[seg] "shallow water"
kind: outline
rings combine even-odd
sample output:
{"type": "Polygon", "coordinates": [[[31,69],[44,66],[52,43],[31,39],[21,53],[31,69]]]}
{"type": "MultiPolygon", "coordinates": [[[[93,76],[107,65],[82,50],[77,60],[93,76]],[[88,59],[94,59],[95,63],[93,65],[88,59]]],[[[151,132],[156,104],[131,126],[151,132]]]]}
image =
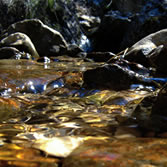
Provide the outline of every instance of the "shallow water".
{"type": "Polygon", "coordinates": [[[130,117],[132,112],[142,99],[152,93],[153,90],[149,89],[144,89],[135,88],[123,91],[104,90],[92,89],[87,89],[82,86],[83,82],[82,74],[85,71],[99,66],[103,63],[82,62],[84,61],[72,59],[67,61],[64,60],[59,62],[43,63],[27,60],[2,60],[0,63],[0,94],[1,92],[0,102],[0,166],[21,166],[30,167],[47,166],[49,167],[62,166],[62,157],[66,157],[77,147],[83,142],[89,138],[99,139],[113,139],[113,137],[120,137],[128,136],[132,137],[141,136],[141,135],[137,128],[139,126],[134,122],[129,122],[126,126],[121,124],[124,120],[130,117]]]}

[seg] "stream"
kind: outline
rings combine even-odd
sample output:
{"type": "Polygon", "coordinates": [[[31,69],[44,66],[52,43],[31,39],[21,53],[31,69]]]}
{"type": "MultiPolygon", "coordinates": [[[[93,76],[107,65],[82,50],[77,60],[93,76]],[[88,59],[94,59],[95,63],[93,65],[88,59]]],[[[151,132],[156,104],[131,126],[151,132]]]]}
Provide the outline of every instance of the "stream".
{"type": "Polygon", "coordinates": [[[167,102],[167,47],[166,43],[167,27],[166,21],[167,9],[166,0],[147,1],[143,0],[76,0],[28,0],[24,1],[18,0],[0,0],[1,11],[0,16],[0,121],[0,167],[127,167],[167,167],[167,102]]]}
{"type": "MultiPolygon", "coordinates": [[[[81,59],[77,58],[67,58],[63,57],[59,62],[54,61],[52,62],[44,63],[31,60],[1,60],[0,65],[0,91],[1,95],[0,100],[0,166],[6,167],[10,166],[25,167],[44,167],[67,166],[72,163],[70,166],[76,166],[81,163],[81,166],[90,166],[90,158],[102,167],[102,161],[107,167],[109,162],[119,163],[115,159],[121,161],[120,154],[133,154],[131,153],[126,153],[127,142],[131,142],[129,148],[132,153],[135,149],[131,148],[141,140],[149,142],[167,142],[157,139],[141,139],[142,133],[135,121],[135,118],[126,125],[122,125],[123,121],[130,117],[133,110],[139,104],[143,98],[151,94],[154,90],[133,86],[129,90],[115,91],[107,89],[87,89],[82,86],[83,80],[83,72],[102,65],[104,63],[95,63],[85,62],[81,59]],[[110,155],[113,150],[108,150],[110,144],[113,149],[112,142],[113,140],[125,150],[118,151],[116,155],[110,155]],[[80,145],[86,145],[81,147],[81,153],[74,153],[74,157],[68,158],[71,152],[80,145]],[[83,163],[84,159],[89,159],[83,163]]],[[[134,164],[143,164],[142,160],[138,160],[137,155],[132,155],[134,164]]],[[[129,166],[128,162],[125,166],[129,166]]],[[[144,148],[145,146],[140,146],[144,148]]]]}

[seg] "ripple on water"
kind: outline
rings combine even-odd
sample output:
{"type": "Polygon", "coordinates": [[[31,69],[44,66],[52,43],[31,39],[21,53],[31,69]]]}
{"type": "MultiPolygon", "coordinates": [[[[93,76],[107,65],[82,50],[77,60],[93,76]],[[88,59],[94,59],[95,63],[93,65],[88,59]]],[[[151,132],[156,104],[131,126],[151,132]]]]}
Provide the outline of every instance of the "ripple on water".
{"type": "MultiPolygon", "coordinates": [[[[81,137],[85,141],[92,135],[96,141],[97,138],[102,138],[102,145],[106,138],[113,139],[113,135],[117,138],[131,137],[135,138],[141,135],[138,131],[138,125],[134,122],[130,123],[126,126],[122,126],[122,122],[128,118],[140,101],[152,91],[152,88],[148,89],[145,87],[135,86],[128,90],[120,91],[93,89],[87,89],[82,87],[83,82],[82,77],[83,70],[94,68],[99,65],[97,64],[81,62],[60,62],[48,63],[47,69],[43,63],[39,63],[22,61],[17,62],[13,61],[6,64],[2,61],[0,67],[1,71],[0,76],[1,97],[0,102],[0,116],[4,119],[0,119],[0,136],[1,154],[6,148],[11,152],[11,156],[8,157],[7,162],[12,159],[13,163],[19,159],[12,157],[15,155],[22,155],[23,160],[25,160],[26,153],[22,151],[27,147],[30,154],[42,159],[36,159],[44,163],[45,159],[48,163],[53,161],[53,159],[45,158],[38,154],[39,149],[48,153],[54,153],[51,155],[59,155],[58,153],[54,154],[55,144],[56,141],[60,142],[64,147],[66,153],[73,150],[75,142],[80,142],[81,137]],[[19,148],[20,152],[16,150],[15,144],[19,144],[19,148]],[[23,145],[24,149],[21,146],[23,145]]],[[[106,161],[110,161],[120,158],[115,154],[103,152],[103,155],[97,151],[97,156],[91,155],[91,157],[106,161]]],[[[28,159],[24,165],[28,167],[28,159]]],[[[60,155],[65,157],[65,152],[60,155]]]]}

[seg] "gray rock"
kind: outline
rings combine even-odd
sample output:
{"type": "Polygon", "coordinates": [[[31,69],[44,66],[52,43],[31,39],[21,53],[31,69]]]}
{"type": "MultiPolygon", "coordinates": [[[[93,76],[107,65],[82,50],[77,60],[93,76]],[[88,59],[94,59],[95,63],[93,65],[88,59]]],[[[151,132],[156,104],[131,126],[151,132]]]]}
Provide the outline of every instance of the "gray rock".
{"type": "Polygon", "coordinates": [[[120,90],[129,89],[131,84],[137,82],[141,82],[143,76],[140,75],[129,69],[118,64],[106,64],[102,66],[95,69],[88,70],[84,72],[83,77],[84,82],[84,86],[94,88],[106,88],[114,90],[120,90]]]}
{"type": "Polygon", "coordinates": [[[167,49],[167,29],[164,29],[157,32],[151,34],[142,39],[136,43],[131,47],[129,49],[126,55],[125,54],[125,59],[127,59],[129,61],[136,62],[146,66],[153,66],[163,71],[164,67],[167,65],[166,60],[167,62],[167,57],[164,51],[166,51],[167,49]],[[163,70],[161,67],[159,66],[163,66],[163,70]]]}
{"type": "Polygon", "coordinates": [[[28,20],[21,21],[11,25],[7,30],[7,33],[4,35],[7,36],[16,32],[20,32],[26,34],[31,40],[40,56],[45,56],[49,57],[53,50],[58,54],[61,54],[61,50],[67,49],[67,44],[65,40],[61,34],[57,31],[43,24],[40,20],[36,19],[26,19],[28,20]],[[57,46],[60,48],[56,51],[54,49],[54,47],[57,46]]]}
{"type": "Polygon", "coordinates": [[[147,55],[156,47],[160,45],[164,45],[165,48],[167,48],[167,29],[162,29],[164,30],[161,30],[157,32],[151,34],[142,39],[135,44],[131,47],[129,52],[128,53],[134,52],[134,50],[143,50],[143,54],[147,55]]]}
{"type": "Polygon", "coordinates": [[[39,56],[31,40],[26,34],[17,32],[18,33],[14,33],[6,37],[0,41],[0,46],[4,46],[2,47],[6,46],[17,47],[15,48],[20,47],[18,48],[22,49],[22,51],[27,52],[35,59],[39,58],[39,56]]]}

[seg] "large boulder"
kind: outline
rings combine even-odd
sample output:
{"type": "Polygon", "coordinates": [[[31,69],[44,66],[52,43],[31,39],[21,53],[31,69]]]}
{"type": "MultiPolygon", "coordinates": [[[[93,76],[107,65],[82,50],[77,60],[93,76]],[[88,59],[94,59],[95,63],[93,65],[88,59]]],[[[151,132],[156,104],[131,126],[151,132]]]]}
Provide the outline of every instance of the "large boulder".
{"type": "Polygon", "coordinates": [[[14,33],[19,32],[26,34],[31,40],[35,47],[37,51],[40,56],[48,56],[53,55],[60,54],[67,50],[67,44],[65,40],[61,34],[57,31],[43,24],[40,20],[36,19],[26,19],[28,20],[24,20],[11,25],[7,30],[7,32],[2,36],[5,37],[9,35],[14,33]]]}
{"type": "Polygon", "coordinates": [[[167,29],[164,29],[157,32],[151,34],[142,39],[136,43],[131,47],[129,49],[126,55],[125,54],[125,59],[127,59],[129,61],[136,62],[141,64],[145,66],[154,67],[156,68],[158,74],[159,73],[167,74],[167,68],[166,70],[167,62],[167,29]]]}
{"type": "Polygon", "coordinates": [[[0,58],[6,57],[4,58],[9,58],[9,56],[10,54],[12,58],[13,57],[17,55],[18,54],[22,55],[24,53],[19,53],[15,50],[17,49],[13,49],[13,47],[16,48],[18,47],[18,49],[19,49],[25,53],[28,53],[31,57],[35,59],[39,58],[38,52],[36,50],[30,38],[25,34],[19,32],[15,32],[17,33],[14,33],[8,36],[0,41],[0,46],[2,46],[1,50],[0,48],[0,53],[3,54],[3,53],[6,54],[1,57],[0,58]]]}
{"type": "Polygon", "coordinates": [[[118,90],[129,89],[132,84],[138,83],[149,85],[154,85],[154,83],[146,77],[149,75],[149,74],[147,70],[141,66],[135,67],[135,64],[129,64],[128,62],[122,61],[111,64],[107,64],[100,66],[102,67],[97,67],[97,68],[85,71],[83,75],[84,85],[86,87],[107,89],[118,90]]]}

